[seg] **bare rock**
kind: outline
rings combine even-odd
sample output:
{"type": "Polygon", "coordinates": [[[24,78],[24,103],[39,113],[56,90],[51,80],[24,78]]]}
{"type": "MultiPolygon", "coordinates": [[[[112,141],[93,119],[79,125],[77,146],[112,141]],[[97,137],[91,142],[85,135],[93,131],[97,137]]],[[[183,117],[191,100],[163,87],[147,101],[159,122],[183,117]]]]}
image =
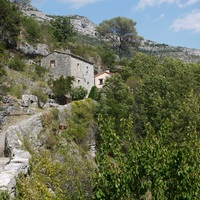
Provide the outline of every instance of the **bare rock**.
{"type": "Polygon", "coordinates": [[[40,55],[45,56],[49,54],[48,49],[48,45],[46,44],[37,44],[37,46],[33,46],[29,44],[26,42],[24,43],[18,43],[17,48],[20,51],[26,54],[35,55],[40,55]]]}

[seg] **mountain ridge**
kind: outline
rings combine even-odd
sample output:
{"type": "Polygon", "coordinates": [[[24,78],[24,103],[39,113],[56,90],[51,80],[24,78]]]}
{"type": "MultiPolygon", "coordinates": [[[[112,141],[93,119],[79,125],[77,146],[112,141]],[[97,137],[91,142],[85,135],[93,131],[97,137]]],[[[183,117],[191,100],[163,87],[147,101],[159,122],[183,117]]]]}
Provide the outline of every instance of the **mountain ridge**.
{"type": "MultiPolygon", "coordinates": [[[[183,60],[187,62],[200,62],[200,50],[198,49],[179,46],[174,46],[166,44],[162,44],[155,41],[144,39],[141,44],[141,45],[138,50],[141,52],[151,56],[154,55],[160,57],[158,58],[167,57],[172,57],[177,58],[183,60]]],[[[75,15],[66,15],[70,20],[74,28],[79,34],[84,35],[98,39],[98,35],[96,29],[97,25],[94,23],[89,19],[87,17],[74,14],[75,15]]],[[[38,21],[48,21],[58,16],[55,15],[47,15],[41,11],[31,5],[25,5],[27,6],[22,5],[20,9],[24,15],[31,17],[32,17],[38,21]]]]}

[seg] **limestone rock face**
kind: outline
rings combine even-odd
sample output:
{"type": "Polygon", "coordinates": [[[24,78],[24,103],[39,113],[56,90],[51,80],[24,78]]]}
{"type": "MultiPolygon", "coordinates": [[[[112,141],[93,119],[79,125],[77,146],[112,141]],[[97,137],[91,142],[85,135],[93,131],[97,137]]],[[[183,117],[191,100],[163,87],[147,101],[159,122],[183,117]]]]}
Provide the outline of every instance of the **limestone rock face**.
{"type": "Polygon", "coordinates": [[[14,151],[13,149],[13,158],[8,162],[8,158],[4,158],[0,158],[0,162],[3,159],[3,160],[7,159],[7,163],[5,163],[5,166],[0,166],[0,190],[3,191],[7,191],[10,197],[10,199],[14,199],[14,189],[16,184],[16,180],[14,179],[20,174],[18,173],[23,173],[23,174],[27,173],[29,164],[29,160],[31,156],[29,152],[26,152],[22,150],[15,149],[14,151]]]}
{"type": "Polygon", "coordinates": [[[21,12],[25,15],[29,17],[32,17],[39,21],[46,21],[44,20],[48,21],[52,19],[53,18],[49,17],[42,12],[33,7],[34,6],[28,5],[21,5],[20,8],[21,12]]]}
{"type": "Polygon", "coordinates": [[[43,127],[41,122],[40,117],[41,114],[37,114],[25,120],[14,126],[11,126],[6,130],[1,133],[1,135],[5,135],[5,146],[4,153],[6,157],[1,157],[0,160],[0,191],[7,191],[10,197],[10,199],[14,199],[14,190],[16,183],[15,177],[16,178],[21,173],[26,174],[28,170],[29,164],[29,160],[31,156],[29,152],[23,150],[22,145],[22,141],[28,139],[35,148],[37,145],[37,141],[38,135],[41,131],[43,127]]]}
{"type": "Polygon", "coordinates": [[[41,114],[37,114],[21,122],[17,125],[13,126],[11,126],[6,130],[5,137],[5,156],[9,157],[11,156],[12,157],[15,149],[20,149],[22,148],[22,144],[21,139],[22,141],[27,139],[31,141],[34,146],[37,146],[37,141],[38,135],[41,131],[43,127],[41,122],[40,117],[41,114]]]}
{"type": "MultiPolygon", "coordinates": [[[[96,25],[87,18],[82,16],[76,15],[70,15],[65,17],[69,17],[72,24],[75,30],[79,33],[83,35],[87,35],[91,36],[96,37],[96,25]]],[[[49,21],[57,17],[55,16],[48,16],[44,13],[38,10],[32,6],[30,5],[26,5],[25,7],[23,4],[20,8],[21,12],[26,16],[34,18],[35,20],[44,22],[45,21],[49,21]]],[[[42,53],[41,55],[43,55],[42,53]]]]}
{"type": "Polygon", "coordinates": [[[41,44],[41,43],[36,46],[33,46],[29,44],[26,42],[24,43],[18,43],[17,47],[17,51],[18,50],[26,54],[35,55],[40,55],[45,56],[49,54],[48,49],[48,45],[46,44],[41,44]]]}
{"type": "Polygon", "coordinates": [[[97,36],[96,29],[96,25],[88,19],[85,17],[80,16],[76,15],[72,16],[68,16],[70,17],[70,20],[75,30],[79,32],[79,33],[83,35],[87,35],[95,37],[97,36]]]}
{"type": "Polygon", "coordinates": [[[36,105],[38,100],[37,96],[33,95],[23,94],[22,97],[23,105],[26,107],[28,107],[30,103],[35,103],[36,105]]]}
{"type": "Polygon", "coordinates": [[[161,44],[154,41],[144,39],[142,42],[140,47],[139,48],[140,51],[143,52],[148,55],[152,56],[154,55],[161,58],[166,57],[171,57],[177,59],[183,60],[185,62],[200,62],[200,50],[191,48],[182,47],[176,46],[172,46],[165,44],[161,44]]]}

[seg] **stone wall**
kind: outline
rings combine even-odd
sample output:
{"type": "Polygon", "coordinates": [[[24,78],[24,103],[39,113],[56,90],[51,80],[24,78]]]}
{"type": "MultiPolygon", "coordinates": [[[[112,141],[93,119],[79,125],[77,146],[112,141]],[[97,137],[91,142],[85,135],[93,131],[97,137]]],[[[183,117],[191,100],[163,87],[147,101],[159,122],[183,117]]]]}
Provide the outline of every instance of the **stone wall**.
{"type": "Polygon", "coordinates": [[[49,75],[56,79],[62,76],[63,75],[64,77],[69,76],[70,76],[71,73],[70,68],[70,58],[68,54],[64,52],[55,51],[53,52],[47,56],[41,59],[41,65],[47,69],[49,70],[49,75]]]}
{"type": "Polygon", "coordinates": [[[71,66],[71,76],[74,76],[76,79],[74,83],[74,87],[83,86],[86,90],[87,88],[88,93],[89,93],[91,89],[94,84],[94,67],[92,63],[84,61],[85,60],[78,59],[75,57],[71,56],[71,62],[70,60],[71,66]]]}
{"type": "MultiPolygon", "coordinates": [[[[0,191],[7,191],[11,199],[15,198],[14,197],[14,191],[16,183],[16,179],[15,178],[21,173],[25,174],[28,170],[29,164],[29,160],[31,156],[29,152],[25,151],[23,148],[23,140],[29,138],[32,143],[36,146],[37,146],[37,137],[40,132],[41,132],[42,128],[40,117],[41,114],[37,114],[33,116],[23,120],[19,124],[11,126],[1,134],[5,134],[5,148],[4,153],[6,157],[10,158],[5,165],[0,167],[0,191]]],[[[4,158],[0,158],[0,162],[2,159],[6,159],[4,158]]]]}
{"type": "MultiPolygon", "coordinates": [[[[7,191],[10,197],[10,200],[14,200],[14,194],[16,182],[16,177],[21,173],[26,174],[28,170],[29,166],[29,159],[31,158],[31,154],[23,148],[23,142],[28,141],[32,145],[35,150],[43,144],[38,138],[39,133],[43,130],[42,123],[40,117],[44,114],[50,112],[47,110],[42,113],[38,113],[32,116],[27,116],[27,118],[17,124],[11,126],[2,133],[5,135],[5,148],[4,152],[6,157],[0,158],[0,186],[0,191],[7,191]],[[4,165],[1,164],[4,161],[4,165]]],[[[59,119],[58,123],[64,127],[66,124],[66,120],[65,122],[66,117],[71,117],[71,106],[70,104],[63,106],[56,105],[59,111],[59,119]]],[[[90,154],[95,157],[95,139],[94,130],[91,129],[90,137],[88,139],[88,144],[90,147],[90,154]]]]}
{"type": "Polygon", "coordinates": [[[75,76],[74,87],[81,86],[82,86],[87,89],[87,90],[89,94],[90,90],[94,84],[94,64],[78,56],[74,55],[69,52],[64,52],[54,51],[54,52],[45,57],[41,59],[41,65],[48,69],[49,70],[49,74],[53,79],[57,79],[61,77],[63,75],[64,77],[69,76],[75,76]]]}

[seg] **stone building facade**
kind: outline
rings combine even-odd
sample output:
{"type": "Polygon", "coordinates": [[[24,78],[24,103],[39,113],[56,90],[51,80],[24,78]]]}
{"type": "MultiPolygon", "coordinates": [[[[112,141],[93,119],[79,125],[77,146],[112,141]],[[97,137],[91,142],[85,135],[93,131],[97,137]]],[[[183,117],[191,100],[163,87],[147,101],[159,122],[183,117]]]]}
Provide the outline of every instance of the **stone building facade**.
{"type": "Polygon", "coordinates": [[[47,69],[49,70],[49,74],[54,80],[59,78],[63,75],[65,77],[70,76],[74,76],[75,80],[73,84],[74,87],[83,86],[88,92],[89,93],[91,89],[94,84],[94,64],[88,61],[83,58],[70,53],[70,51],[63,52],[59,51],[54,51],[41,59],[41,65],[47,69]]]}

